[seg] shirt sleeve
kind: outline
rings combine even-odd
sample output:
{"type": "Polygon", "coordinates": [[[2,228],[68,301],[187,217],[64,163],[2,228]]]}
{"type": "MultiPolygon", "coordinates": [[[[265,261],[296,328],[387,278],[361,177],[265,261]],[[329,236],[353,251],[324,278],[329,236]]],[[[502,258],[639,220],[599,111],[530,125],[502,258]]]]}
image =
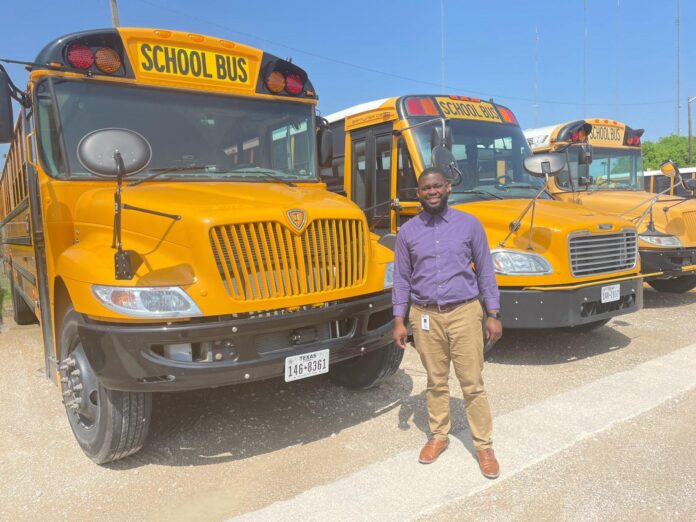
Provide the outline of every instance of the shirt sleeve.
{"type": "Polygon", "coordinates": [[[482,225],[478,220],[475,220],[474,232],[472,239],[472,255],[474,262],[476,276],[480,292],[484,299],[487,310],[500,310],[500,296],[497,284],[491,255],[486,235],[482,225]]]}
{"type": "Polygon", "coordinates": [[[410,298],[412,269],[410,254],[404,233],[397,233],[395,252],[395,261],[392,293],[393,315],[396,316],[405,317],[410,298]]]}

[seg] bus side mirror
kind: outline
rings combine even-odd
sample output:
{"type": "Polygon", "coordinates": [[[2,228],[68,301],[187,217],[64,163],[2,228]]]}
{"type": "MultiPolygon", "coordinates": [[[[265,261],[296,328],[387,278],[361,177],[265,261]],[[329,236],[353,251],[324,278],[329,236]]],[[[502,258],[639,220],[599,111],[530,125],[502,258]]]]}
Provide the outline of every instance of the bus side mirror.
{"type": "Polygon", "coordinates": [[[451,151],[452,149],[452,134],[450,126],[445,126],[445,137],[442,136],[442,127],[433,127],[430,140],[431,150],[437,147],[443,146],[451,151]]]}
{"type": "Polygon", "coordinates": [[[565,155],[556,153],[545,153],[531,156],[524,159],[524,169],[532,176],[541,178],[554,176],[563,170],[566,165],[565,155]]]}
{"type": "Polygon", "coordinates": [[[578,165],[588,165],[592,163],[592,159],[593,153],[591,145],[587,143],[583,143],[578,149],[578,165]]]}
{"type": "Polygon", "coordinates": [[[8,143],[12,141],[14,132],[14,123],[11,92],[8,75],[3,69],[0,69],[0,143],[8,143]]]}
{"type": "Polygon", "coordinates": [[[328,127],[320,127],[317,136],[318,158],[320,167],[327,168],[332,166],[333,156],[333,133],[328,127]]]}

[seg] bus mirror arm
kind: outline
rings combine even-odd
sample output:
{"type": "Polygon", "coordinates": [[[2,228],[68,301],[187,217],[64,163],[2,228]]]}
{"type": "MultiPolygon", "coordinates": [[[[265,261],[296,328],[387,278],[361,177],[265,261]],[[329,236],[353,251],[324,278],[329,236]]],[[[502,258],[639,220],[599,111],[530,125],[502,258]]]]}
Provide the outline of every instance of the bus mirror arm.
{"type": "Polygon", "coordinates": [[[114,159],[116,163],[116,171],[117,187],[114,196],[115,210],[113,232],[113,239],[112,248],[116,248],[116,252],[114,256],[115,264],[115,280],[131,280],[139,267],[143,262],[142,258],[137,252],[130,250],[123,250],[122,245],[122,214],[124,207],[122,200],[122,187],[125,174],[125,166],[120,151],[116,150],[114,153],[114,159]]]}

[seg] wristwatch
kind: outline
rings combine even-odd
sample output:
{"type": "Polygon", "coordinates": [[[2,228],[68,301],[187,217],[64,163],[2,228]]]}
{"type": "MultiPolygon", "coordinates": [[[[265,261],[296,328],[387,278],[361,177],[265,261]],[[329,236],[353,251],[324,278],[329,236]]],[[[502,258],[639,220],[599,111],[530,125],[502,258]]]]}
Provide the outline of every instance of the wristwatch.
{"type": "Polygon", "coordinates": [[[502,317],[502,313],[499,311],[495,311],[497,312],[489,312],[487,313],[488,317],[494,318],[500,320],[502,317]]]}

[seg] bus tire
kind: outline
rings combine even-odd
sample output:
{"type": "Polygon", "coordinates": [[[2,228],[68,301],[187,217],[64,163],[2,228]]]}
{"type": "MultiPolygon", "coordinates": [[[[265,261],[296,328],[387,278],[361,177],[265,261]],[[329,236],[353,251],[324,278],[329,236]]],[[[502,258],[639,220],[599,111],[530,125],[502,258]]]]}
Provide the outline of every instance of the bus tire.
{"type": "Polygon", "coordinates": [[[337,363],[331,366],[329,376],[332,381],[347,388],[361,390],[372,388],[378,385],[397,371],[404,356],[404,350],[391,343],[385,346],[358,357],[337,363]]]}
{"type": "Polygon", "coordinates": [[[607,324],[610,320],[610,318],[600,320],[579,325],[567,327],[562,328],[563,331],[570,333],[584,333],[593,331],[607,324]]]}
{"type": "Polygon", "coordinates": [[[648,283],[651,287],[659,292],[678,293],[684,293],[689,291],[696,287],[696,275],[689,275],[680,277],[668,279],[656,279],[648,281],[648,283]]]}
{"type": "Polygon", "coordinates": [[[21,325],[37,324],[38,321],[34,312],[19,293],[15,286],[14,281],[11,280],[11,288],[13,311],[13,317],[16,324],[21,325]]]}
{"type": "Polygon", "coordinates": [[[63,318],[60,336],[61,354],[63,358],[59,367],[62,381],[63,400],[70,425],[77,442],[85,454],[97,464],[103,464],[123,458],[135,453],[141,449],[146,439],[151,419],[152,402],[151,393],[109,390],[102,386],[87,359],[78,334],[79,315],[70,304],[63,318]]]}

